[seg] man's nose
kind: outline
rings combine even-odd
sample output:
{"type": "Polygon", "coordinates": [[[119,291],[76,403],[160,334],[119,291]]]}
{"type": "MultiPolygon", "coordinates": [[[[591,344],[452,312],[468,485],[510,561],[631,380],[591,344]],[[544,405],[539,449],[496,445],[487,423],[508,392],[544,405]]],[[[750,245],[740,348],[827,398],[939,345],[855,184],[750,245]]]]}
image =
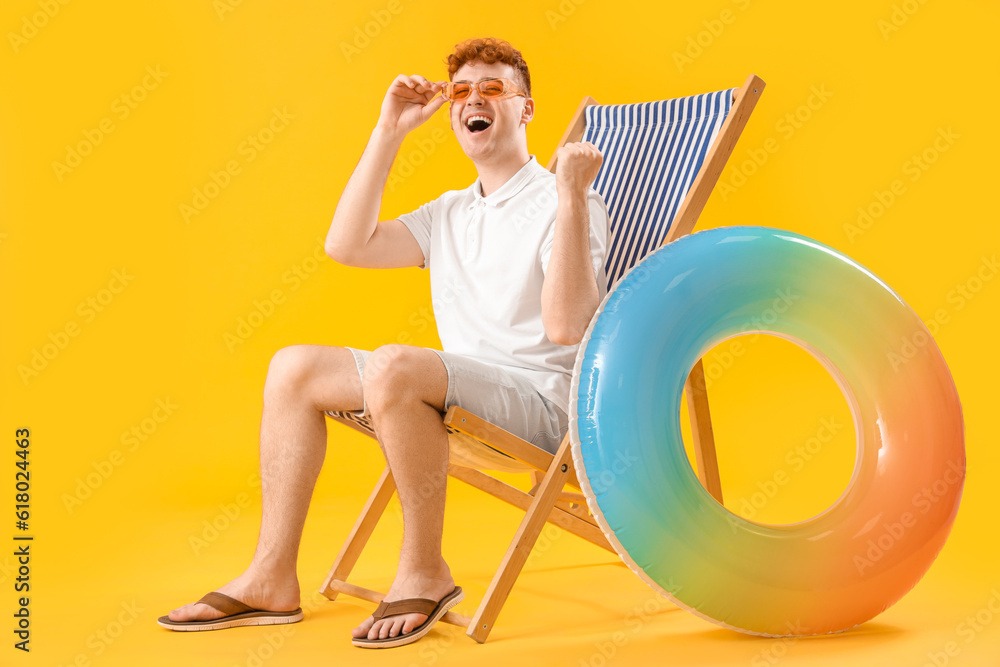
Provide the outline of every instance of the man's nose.
{"type": "Polygon", "coordinates": [[[473,86],[467,99],[467,103],[472,104],[474,100],[475,103],[481,105],[484,101],[482,96],[479,91],[478,87],[473,86]]]}

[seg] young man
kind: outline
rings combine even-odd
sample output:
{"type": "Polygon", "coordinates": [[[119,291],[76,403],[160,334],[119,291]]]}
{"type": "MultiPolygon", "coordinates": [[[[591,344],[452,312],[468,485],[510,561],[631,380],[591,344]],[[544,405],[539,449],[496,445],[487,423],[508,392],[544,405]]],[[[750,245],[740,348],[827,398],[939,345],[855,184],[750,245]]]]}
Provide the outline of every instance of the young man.
{"type": "Polygon", "coordinates": [[[159,624],[175,630],[209,629],[300,620],[297,554],[308,505],[326,450],[325,412],[349,412],[370,419],[394,477],[403,511],[404,534],[397,573],[384,602],[407,601],[380,609],[351,632],[355,646],[386,647],[417,641],[462,596],[441,553],[449,437],[440,417],[455,403],[554,453],[568,427],[569,388],[578,344],[607,289],[604,264],[610,224],[602,198],[590,187],[602,162],[601,154],[590,142],[561,146],[555,176],[527,151],[526,127],[534,115],[529,72],[520,53],[503,40],[483,39],[461,43],[448,59],[449,82],[431,82],[419,75],[399,75],[386,93],[376,127],[340,199],[326,241],[327,254],[345,265],[372,268],[419,267],[431,269],[432,302],[443,350],[388,344],[371,352],[343,347],[299,345],[279,350],[272,360],[265,384],[261,431],[262,521],[257,549],[248,570],[199,602],[171,611],[159,624]],[[378,222],[381,196],[395,156],[405,136],[428,119],[450,98],[450,127],[480,176],[470,188],[448,192],[399,219],[378,222]]]}

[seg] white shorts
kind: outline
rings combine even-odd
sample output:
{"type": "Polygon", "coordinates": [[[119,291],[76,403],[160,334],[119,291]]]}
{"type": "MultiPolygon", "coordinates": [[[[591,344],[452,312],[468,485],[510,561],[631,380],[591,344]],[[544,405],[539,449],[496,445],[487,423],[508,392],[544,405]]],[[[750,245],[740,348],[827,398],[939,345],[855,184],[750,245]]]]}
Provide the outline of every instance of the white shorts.
{"type": "MultiPolygon", "coordinates": [[[[443,362],[448,374],[448,387],[445,402],[445,410],[452,405],[457,405],[533,444],[553,454],[557,451],[568,429],[568,417],[562,409],[541,394],[524,378],[508,371],[502,366],[482,362],[463,356],[434,349],[443,362]]],[[[360,377],[364,378],[364,367],[370,351],[347,347],[354,355],[360,377]]],[[[367,420],[370,416],[366,401],[361,411],[326,411],[332,417],[346,415],[367,420]]]]}

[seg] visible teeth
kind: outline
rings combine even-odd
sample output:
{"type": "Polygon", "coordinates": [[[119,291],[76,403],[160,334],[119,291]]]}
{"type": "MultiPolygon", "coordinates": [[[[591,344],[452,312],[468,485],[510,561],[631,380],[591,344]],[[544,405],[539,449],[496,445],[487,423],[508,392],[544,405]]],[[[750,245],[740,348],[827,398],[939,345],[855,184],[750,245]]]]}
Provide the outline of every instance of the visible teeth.
{"type": "Polygon", "coordinates": [[[486,122],[487,126],[491,125],[493,121],[489,117],[482,115],[474,115],[467,118],[466,123],[467,127],[470,126],[473,121],[480,120],[486,122]]]}

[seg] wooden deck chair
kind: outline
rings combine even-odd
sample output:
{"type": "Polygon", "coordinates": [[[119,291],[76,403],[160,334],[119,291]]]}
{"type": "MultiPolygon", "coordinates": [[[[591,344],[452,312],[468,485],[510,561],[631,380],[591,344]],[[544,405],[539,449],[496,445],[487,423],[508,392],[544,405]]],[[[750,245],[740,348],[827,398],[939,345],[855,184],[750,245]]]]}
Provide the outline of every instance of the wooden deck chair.
{"type": "MultiPolygon", "coordinates": [[[[742,87],[657,102],[602,106],[585,96],[558,145],[587,139],[597,146],[605,157],[593,187],[604,196],[611,221],[611,238],[607,262],[608,289],[645,255],[665,243],[691,232],[766,83],[751,74],[742,87]]],[[[478,642],[485,642],[546,521],[614,553],[594,518],[589,514],[574,471],[568,432],[554,455],[453,404],[443,419],[449,433],[449,474],[527,512],[473,618],[449,611],[441,620],[467,628],[467,634],[478,642]],[[526,493],[482,471],[531,472],[535,486],[526,493]]],[[[396,488],[390,470],[386,466],[319,591],[332,601],[342,593],[378,604],[384,594],[352,584],[346,580],[396,488]]],[[[686,383],[699,480],[721,504],[722,496],[702,365],[699,359],[686,383]]],[[[375,438],[370,421],[346,412],[328,412],[327,416],[375,438]]],[[[555,170],[554,155],[547,168],[555,170]]]]}

